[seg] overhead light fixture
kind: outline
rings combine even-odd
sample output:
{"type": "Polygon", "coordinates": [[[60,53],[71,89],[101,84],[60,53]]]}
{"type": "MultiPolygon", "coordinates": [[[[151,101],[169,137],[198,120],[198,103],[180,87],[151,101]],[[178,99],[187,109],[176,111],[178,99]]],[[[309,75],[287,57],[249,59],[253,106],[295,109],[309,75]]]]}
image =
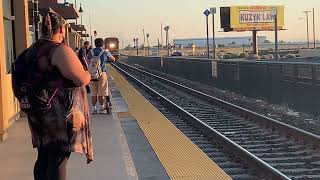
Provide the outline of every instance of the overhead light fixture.
{"type": "Polygon", "coordinates": [[[65,7],[69,7],[70,6],[69,2],[66,2],[65,0],[64,5],[65,7]]]}
{"type": "Polygon", "coordinates": [[[79,13],[80,13],[84,12],[82,8],[81,3],[80,4],[79,13]]]}

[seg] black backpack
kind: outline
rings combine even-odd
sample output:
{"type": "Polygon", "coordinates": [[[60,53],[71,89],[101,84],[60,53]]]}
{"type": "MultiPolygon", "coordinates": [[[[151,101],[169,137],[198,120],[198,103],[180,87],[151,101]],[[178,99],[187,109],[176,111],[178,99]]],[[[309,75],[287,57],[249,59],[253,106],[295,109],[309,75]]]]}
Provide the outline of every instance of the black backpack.
{"type": "Polygon", "coordinates": [[[39,59],[44,56],[49,57],[49,54],[52,48],[56,47],[61,44],[53,43],[49,41],[44,41],[39,40],[29,48],[25,50],[19,55],[15,61],[11,66],[12,80],[12,87],[14,95],[18,100],[22,111],[28,113],[34,112],[40,110],[47,110],[51,108],[51,104],[52,98],[57,94],[58,88],[55,89],[54,92],[46,97],[41,97],[41,93],[46,89],[45,85],[47,74],[48,72],[43,71],[39,71],[39,59]]]}

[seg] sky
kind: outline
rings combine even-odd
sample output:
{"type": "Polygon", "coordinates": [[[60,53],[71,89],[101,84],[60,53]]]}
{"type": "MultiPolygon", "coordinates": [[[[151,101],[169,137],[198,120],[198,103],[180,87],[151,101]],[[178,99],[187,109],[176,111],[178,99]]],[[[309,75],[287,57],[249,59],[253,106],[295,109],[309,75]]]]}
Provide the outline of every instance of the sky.
{"type": "MultiPolygon", "coordinates": [[[[143,40],[143,29],[150,34],[150,45],[155,45],[159,37],[161,44],[161,24],[170,26],[169,35],[170,40],[180,38],[206,38],[206,22],[203,13],[205,9],[212,7],[217,7],[216,22],[216,37],[250,36],[252,32],[221,32],[219,12],[219,7],[237,5],[285,5],[285,30],[279,33],[279,39],[286,41],[306,41],[306,15],[302,11],[315,9],[316,39],[320,39],[320,0],[227,0],[77,0],[78,7],[81,2],[84,11],[83,16],[83,22],[89,31],[89,14],[91,14],[92,31],[97,30],[98,36],[103,38],[113,36],[118,37],[124,46],[133,44],[133,39],[136,38],[143,40]]],[[[259,32],[258,35],[265,36],[273,42],[273,32],[259,32]]],[[[309,19],[309,24],[310,40],[312,37],[312,15],[310,12],[309,19]]],[[[209,25],[210,38],[212,35],[212,21],[210,15],[209,25]]],[[[69,0],[70,3],[74,3],[75,0],[69,0]]],[[[163,39],[165,39],[165,32],[163,32],[163,39]]]]}

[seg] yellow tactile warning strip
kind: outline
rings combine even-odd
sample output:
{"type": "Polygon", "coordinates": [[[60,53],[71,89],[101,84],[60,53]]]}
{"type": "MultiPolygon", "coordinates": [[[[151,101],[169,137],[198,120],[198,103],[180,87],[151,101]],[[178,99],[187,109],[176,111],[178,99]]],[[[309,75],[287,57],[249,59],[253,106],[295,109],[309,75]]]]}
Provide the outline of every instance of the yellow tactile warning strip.
{"type": "Polygon", "coordinates": [[[112,67],[109,66],[108,68],[115,81],[117,86],[128,105],[131,115],[135,118],[165,169],[169,176],[173,180],[218,180],[231,179],[223,170],[210,159],[177,128],[160,112],[131,85],[112,67]]]}
{"type": "Polygon", "coordinates": [[[118,119],[119,118],[128,118],[132,117],[131,113],[129,112],[117,112],[118,119]]]}

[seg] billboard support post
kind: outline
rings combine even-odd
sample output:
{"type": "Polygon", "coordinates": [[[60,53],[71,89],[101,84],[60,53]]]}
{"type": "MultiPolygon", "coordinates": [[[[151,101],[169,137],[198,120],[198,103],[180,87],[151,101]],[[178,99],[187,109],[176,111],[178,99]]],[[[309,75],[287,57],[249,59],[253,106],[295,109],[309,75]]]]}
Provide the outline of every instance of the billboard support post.
{"type": "Polygon", "coordinates": [[[278,9],[274,8],[273,7],[272,14],[274,17],[274,24],[275,40],[275,60],[277,61],[279,60],[278,45],[278,15],[277,10],[278,9]]]}
{"type": "Polygon", "coordinates": [[[257,31],[255,30],[252,31],[253,35],[253,39],[252,37],[253,41],[253,53],[254,55],[258,55],[258,46],[257,35],[257,31]]]}
{"type": "Polygon", "coordinates": [[[306,14],[306,18],[307,28],[306,26],[307,32],[307,40],[308,50],[310,47],[309,32],[309,14],[308,13],[312,11],[304,11],[302,12],[306,14]]]}
{"type": "Polygon", "coordinates": [[[313,13],[313,39],[314,49],[316,49],[316,43],[315,30],[315,10],[314,7],[312,11],[313,13]]]}

